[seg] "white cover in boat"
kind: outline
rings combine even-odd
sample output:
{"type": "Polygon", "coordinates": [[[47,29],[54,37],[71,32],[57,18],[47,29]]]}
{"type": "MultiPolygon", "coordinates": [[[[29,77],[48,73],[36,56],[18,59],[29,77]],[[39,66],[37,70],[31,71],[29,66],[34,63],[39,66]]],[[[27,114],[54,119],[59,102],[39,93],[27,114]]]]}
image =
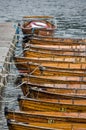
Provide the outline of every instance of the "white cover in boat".
{"type": "Polygon", "coordinates": [[[28,25],[32,28],[47,28],[47,24],[42,22],[32,22],[28,25]]]}

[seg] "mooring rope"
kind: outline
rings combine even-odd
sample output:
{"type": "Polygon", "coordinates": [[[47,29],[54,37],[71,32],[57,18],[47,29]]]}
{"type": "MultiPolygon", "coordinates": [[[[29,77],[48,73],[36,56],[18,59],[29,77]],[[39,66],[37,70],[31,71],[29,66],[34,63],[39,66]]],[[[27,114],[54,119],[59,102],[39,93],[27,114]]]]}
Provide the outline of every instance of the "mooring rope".
{"type": "MultiPolygon", "coordinates": [[[[5,101],[0,101],[0,103],[13,103],[14,101],[17,101],[16,99],[10,100],[10,101],[7,101],[5,100],[5,101]]],[[[4,100],[4,99],[3,99],[4,100]]]]}
{"type": "Polygon", "coordinates": [[[25,81],[23,82],[17,86],[15,87],[18,88],[22,85],[26,83],[28,81],[25,81]]]}
{"type": "Polygon", "coordinates": [[[30,92],[28,91],[25,96],[26,98],[30,92]]]}
{"type": "Polygon", "coordinates": [[[33,74],[39,67],[38,65],[33,71],[28,74],[29,75],[33,74]]]}
{"type": "Polygon", "coordinates": [[[16,47],[16,44],[15,44],[11,42],[10,41],[10,45],[13,45],[11,46],[16,47]]]}

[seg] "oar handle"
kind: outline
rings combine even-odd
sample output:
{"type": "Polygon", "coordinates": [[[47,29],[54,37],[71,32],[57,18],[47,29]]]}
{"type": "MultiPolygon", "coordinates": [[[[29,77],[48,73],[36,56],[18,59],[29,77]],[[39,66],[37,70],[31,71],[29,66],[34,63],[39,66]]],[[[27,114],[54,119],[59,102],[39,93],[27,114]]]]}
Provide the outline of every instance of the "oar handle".
{"type": "Polygon", "coordinates": [[[53,18],[53,16],[25,16],[22,18],[53,18]]]}

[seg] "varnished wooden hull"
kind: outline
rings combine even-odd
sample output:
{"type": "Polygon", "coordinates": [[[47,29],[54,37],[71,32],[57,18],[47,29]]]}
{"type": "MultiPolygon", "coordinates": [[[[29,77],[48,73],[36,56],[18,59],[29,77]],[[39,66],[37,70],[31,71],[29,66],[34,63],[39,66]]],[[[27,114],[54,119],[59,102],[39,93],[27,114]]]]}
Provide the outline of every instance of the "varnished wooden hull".
{"type": "Polygon", "coordinates": [[[39,44],[40,45],[50,45],[48,46],[54,45],[67,46],[77,46],[77,47],[81,45],[82,47],[84,45],[85,47],[86,43],[86,39],[77,39],[65,38],[61,38],[49,37],[45,38],[47,37],[33,37],[30,39],[30,43],[35,45],[39,44]]]}
{"type": "Polygon", "coordinates": [[[82,40],[82,43],[78,41],[78,43],[76,40],[76,43],[72,42],[66,42],[65,40],[62,42],[58,40],[57,41],[53,39],[55,38],[52,39],[54,40],[47,40],[38,38],[34,38],[33,36],[33,38],[29,37],[27,38],[24,40],[23,39],[23,44],[22,45],[23,49],[26,48],[27,48],[32,45],[35,46],[41,45],[40,46],[41,48],[46,47],[50,48],[48,47],[52,48],[50,47],[54,48],[61,49],[69,49],[70,51],[70,49],[74,51],[75,50],[79,50],[77,51],[81,50],[85,50],[86,48],[86,39],[84,43],[82,40]],[[27,39],[29,40],[26,40],[27,39]]]}
{"type": "MultiPolygon", "coordinates": [[[[54,37],[39,36],[33,35],[35,36],[30,37],[30,39],[35,45],[35,43],[39,44],[43,44],[44,45],[48,43],[52,45],[53,44],[54,45],[59,44],[60,44],[69,45],[67,44],[74,45],[72,44],[78,45],[82,44],[82,45],[86,43],[86,39],[81,39],[77,38],[79,39],[67,38],[62,38],[56,37],[52,36],[54,37]],[[52,43],[54,43],[56,44],[54,44],[52,43]]],[[[28,37],[27,36],[27,38],[28,38],[28,37]]]]}
{"type": "MultiPolygon", "coordinates": [[[[49,29],[51,30],[47,29],[48,30],[44,29],[35,29],[34,32],[34,34],[39,35],[48,36],[52,36],[54,32],[54,29],[49,29]]],[[[27,29],[23,27],[22,28],[22,32],[25,34],[32,34],[32,30],[31,29],[27,29]]]]}
{"type": "Polygon", "coordinates": [[[31,88],[27,87],[29,88],[25,87],[27,88],[23,87],[21,87],[22,89],[22,91],[24,95],[25,96],[29,98],[42,99],[60,99],[58,100],[63,99],[86,99],[85,96],[86,94],[82,95],[79,95],[77,92],[76,96],[74,92],[74,94],[72,93],[73,94],[69,93],[71,94],[63,93],[65,94],[61,93],[59,95],[58,91],[57,93],[53,87],[52,90],[49,91],[49,89],[45,88],[45,90],[41,89],[35,88],[35,85],[34,88],[29,87],[31,88]]]}
{"type": "MultiPolygon", "coordinates": [[[[9,130],[57,130],[53,128],[49,128],[37,126],[35,125],[37,124],[33,125],[25,124],[20,122],[16,122],[14,121],[15,122],[11,121],[12,122],[9,122],[8,126],[9,130]]],[[[59,129],[58,128],[58,130],[59,130],[59,129]]],[[[60,128],[60,130],[61,130],[61,129],[60,128]]]]}
{"type": "Polygon", "coordinates": [[[45,123],[49,125],[50,124],[54,125],[52,124],[56,123],[57,124],[62,121],[65,125],[65,122],[69,122],[71,125],[72,126],[74,122],[76,124],[77,123],[84,125],[86,128],[86,114],[84,113],[79,113],[81,114],[77,113],[73,113],[69,112],[71,113],[61,112],[31,112],[15,111],[8,111],[6,115],[6,117],[7,119],[16,120],[16,121],[30,124],[33,123],[45,123]]]}
{"type": "Polygon", "coordinates": [[[60,61],[48,60],[50,59],[46,60],[42,58],[38,59],[39,58],[32,58],[18,57],[14,57],[14,59],[16,67],[22,71],[24,71],[24,70],[28,72],[29,71],[31,70],[28,68],[31,68],[31,64],[33,64],[33,69],[35,65],[36,66],[43,66],[43,67],[55,70],[60,70],[69,72],[67,71],[76,71],[85,72],[86,68],[86,63],[85,62],[81,62],[83,63],[76,61],[78,62],[73,63],[75,62],[66,61],[62,62],[60,61]],[[30,63],[31,62],[33,63],[30,63]]]}
{"type": "Polygon", "coordinates": [[[86,44],[86,39],[80,39],[66,38],[53,37],[55,36],[52,37],[40,36],[33,35],[32,37],[31,35],[23,38],[28,42],[30,39],[30,43],[35,45],[36,44],[45,45],[49,44],[47,45],[63,45],[67,46],[65,45],[69,46],[67,45],[74,46],[82,45],[82,46],[86,44]]]}
{"type": "Polygon", "coordinates": [[[70,112],[86,112],[86,100],[78,99],[80,100],[67,100],[63,99],[65,100],[60,100],[60,103],[59,100],[54,100],[48,99],[50,100],[46,99],[48,100],[40,100],[29,98],[25,98],[19,97],[18,99],[20,110],[25,111],[43,111],[47,112],[48,110],[48,112],[52,111],[56,112],[57,110],[57,112],[61,111],[70,112]]]}
{"type": "Polygon", "coordinates": [[[65,45],[63,48],[59,46],[51,46],[47,45],[49,46],[36,45],[32,45],[28,44],[30,45],[26,48],[25,49],[29,51],[30,50],[38,51],[42,53],[45,53],[43,52],[48,53],[52,53],[60,55],[77,55],[81,56],[85,55],[85,51],[86,53],[85,49],[86,50],[84,47],[80,48],[76,49],[78,48],[73,48],[75,49],[68,47],[68,49],[65,45]]]}
{"type": "Polygon", "coordinates": [[[85,77],[81,78],[82,77],[73,76],[73,75],[69,77],[60,76],[56,77],[58,76],[41,76],[27,75],[21,75],[21,79],[22,81],[26,81],[32,83],[43,84],[41,85],[45,84],[49,85],[47,84],[69,84],[74,85],[72,84],[86,85],[86,81],[85,77]]]}
{"type": "Polygon", "coordinates": [[[86,88],[85,85],[82,89],[80,85],[80,89],[79,86],[76,85],[74,88],[73,85],[70,87],[66,86],[62,86],[56,85],[58,86],[50,85],[46,85],[44,86],[39,84],[25,83],[24,83],[20,85],[21,88],[23,92],[24,96],[28,94],[29,94],[29,90],[30,88],[34,88],[34,87],[39,90],[40,89],[41,89],[51,92],[60,94],[73,95],[81,95],[85,96],[86,94],[86,88]]]}
{"type": "Polygon", "coordinates": [[[48,59],[56,61],[63,61],[61,62],[65,61],[63,62],[67,61],[74,62],[80,61],[78,62],[86,62],[86,56],[72,55],[61,55],[53,53],[41,52],[42,51],[38,52],[40,51],[29,50],[25,50],[24,52],[23,50],[24,57],[31,58],[38,58],[40,61],[40,58],[48,59]]]}
{"type": "Polygon", "coordinates": [[[70,69],[68,70],[59,70],[54,67],[41,66],[40,64],[28,62],[29,63],[25,62],[23,63],[21,62],[15,62],[16,67],[18,68],[19,72],[25,73],[29,73],[27,74],[32,73],[33,75],[37,75],[41,76],[39,75],[48,76],[70,76],[74,75],[72,76],[82,77],[86,77],[86,76],[85,72],[84,74],[83,71],[75,69],[75,71],[70,69]]]}
{"type": "Polygon", "coordinates": [[[48,125],[43,123],[39,124],[38,124],[37,123],[33,125],[26,124],[22,123],[18,122],[20,123],[16,122],[12,122],[12,120],[10,124],[9,122],[9,127],[8,125],[9,130],[85,130],[86,126],[82,124],[83,125],[76,123],[78,124],[73,124],[72,127],[70,123],[65,123],[64,125],[64,122],[59,122],[59,124],[53,123],[55,124],[48,124],[48,125]],[[36,126],[36,124],[39,125],[42,125],[44,127],[36,126]],[[50,127],[51,128],[48,127],[49,125],[50,127]],[[54,128],[51,127],[55,126],[54,127],[54,128]]]}
{"type": "MultiPolygon", "coordinates": [[[[45,20],[46,21],[40,20],[34,20],[30,21],[28,23],[28,21],[23,24],[21,28],[23,33],[26,34],[34,34],[44,36],[52,36],[54,32],[54,31],[56,28],[53,24],[45,20]],[[46,24],[47,27],[39,27],[41,28],[38,27],[34,28],[36,27],[31,27],[31,24],[35,23],[39,22],[45,24],[46,24]]],[[[36,24],[34,24],[34,25],[35,25],[36,24]]]]}

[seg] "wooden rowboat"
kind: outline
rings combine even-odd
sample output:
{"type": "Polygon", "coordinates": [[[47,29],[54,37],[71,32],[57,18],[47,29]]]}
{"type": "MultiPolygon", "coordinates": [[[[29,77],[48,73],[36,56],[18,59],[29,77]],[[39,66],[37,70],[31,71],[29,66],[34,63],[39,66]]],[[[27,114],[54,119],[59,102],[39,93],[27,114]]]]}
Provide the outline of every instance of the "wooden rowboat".
{"type": "Polygon", "coordinates": [[[83,76],[81,77],[85,76],[86,67],[86,63],[84,62],[71,62],[67,61],[69,62],[64,61],[66,62],[63,62],[59,61],[61,62],[56,61],[44,60],[42,59],[40,60],[36,58],[32,58],[18,57],[14,57],[15,64],[20,74],[21,73],[25,73],[39,75],[47,75],[45,76],[50,75],[69,75],[73,74],[79,76],[83,76]]]}
{"type": "Polygon", "coordinates": [[[24,39],[23,43],[24,41],[29,42],[32,44],[46,45],[66,45],[64,46],[68,45],[72,46],[73,44],[73,46],[84,45],[86,44],[86,39],[77,39],[69,38],[65,38],[53,37],[55,36],[51,37],[42,36],[28,35],[30,36],[26,36],[22,39],[24,39]]]}
{"type": "Polygon", "coordinates": [[[69,100],[65,99],[59,101],[59,99],[44,99],[46,100],[42,99],[40,100],[36,99],[21,97],[19,95],[18,99],[20,110],[25,111],[41,111],[48,112],[46,111],[51,112],[51,111],[55,112],[59,112],[61,111],[70,112],[86,112],[86,99],[78,99],[80,100],[76,99],[78,100],[70,99],[72,100],[68,99],[69,100]]]}
{"type": "MultiPolygon", "coordinates": [[[[49,76],[53,75],[51,76],[55,75],[53,76],[58,75],[56,76],[61,75],[70,75],[74,74],[76,76],[84,76],[85,78],[86,74],[80,69],[76,70],[78,69],[72,70],[69,68],[69,71],[68,68],[63,70],[62,69],[60,70],[54,67],[42,66],[39,64],[31,62],[15,62],[15,64],[18,69],[20,73],[29,73],[27,74],[32,73],[34,75],[45,75],[43,76],[47,75],[51,75],[49,76]]],[[[83,62],[85,60],[83,57],[83,62]]]]}
{"type": "Polygon", "coordinates": [[[61,74],[62,75],[63,73],[63,76],[65,72],[66,75],[71,75],[71,73],[72,73],[79,76],[80,73],[80,76],[85,76],[86,74],[85,75],[85,70],[83,67],[82,69],[76,68],[75,69],[69,68],[61,68],[59,71],[59,68],[46,66],[43,66],[39,64],[28,62],[15,62],[16,67],[20,73],[29,73],[27,74],[31,73],[35,75],[56,75],[61,74]]]}
{"type": "Polygon", "coordinates": [[[68,45],[72,46],[76,46],[83,45],[81,46],[86,45],[86,39],[75,39],[65,38],[61,38],[49,37],[45,38],[41,37],[34,37],[30,39],[30,43],[33,44],[46,45],[66,45],[64,46],[68,45]]]}
{"type": "Polygon", "coordinates": [[[61,128],[65,129],[69,127],[69,128],[73,127],[72,128],[79,126],[79,128],[85,128],[86,126],[86,113],[74,113],[58,112],[38,112],[40,111],[32,112],[16,111],[10,111],[6,112],[6,117],[7,119],[16,120],[17,122],[28,123],[30,126],[30,124],[33,125],[35,124],[40,127],[47,125],[45,126],[49,128],[51,127],[56,128],[62,129],[61,128]],[[63,125],[66,124],[66,126],[63,125]]]}
{"type": "Polygon", "coordinates": [[[37,38],[33,37],[29,36],[30,37],[24,37],[23,40],[23,48],[25,48],[29,46],[29,44],[35,45],[50,46],[58,46],[60,48],[69,48],[67,47],[75,49],[75,48],[79,49],[77,48],[84,48],[82,47],[86,48],[86,39],[83,40],[79,39],[70,39],[64,38],[66,39],[62,38],[50,38],[52,39],[48,38],[50,39],[46,38],[48,39],[43,38],[35,37],[37,38]]]}
{"type": "Polygon", "coordinates": [[[33,88],[29,87],[27,88],[26,86],[26,89],[24,85],[22,88],[21,86],[22,91],[24,95],[25,96],[29,98],[42,99],[60,99],[58,100],[63,99],[86,99],[85,95],[86,97],[86,95],[85,91],[83,95],[82,93],[82,95],[77,93],[77,94],[76,96],[74,92],[74,94],[72,93],[73,94],[69,93],[71,94],[64,93],[60,93],[56,92],[54,88],[52,88],[51,92],[50,90],[46,88],[45,90],[43,89],[34,88],[33,86],[33,88]]]}
{"type": "Polygon", "coordinates": [[[65,87],[72,88],[76,88],[74,87],[79,88],[85,88],[86,86],[86,82],[85,78],[80,79],[80,77],[71,76],[67,78],[66,79],[66,75],[65,78],[61,76],[62,77],[58,76],[60,77],[52,76],[41,76],[27,75],[29,76],[22,74],[24,75],[19,76],[17,79],[18,82],[21,83],[25,82],[34,84],[38,84],[44,86],[49,86],[47,85],[52,86],[64,88],[65,87]]]}
{"type": "Polygon", "coordinates": [[[73,85],[70,87],[66,86],[62,86],[56,85],[58,86],[54,85],[56,86],[52,85],[46,85],[34,84],[27,82],[29,83],[22,83],[20,86],[23,92],[24,96],[28,95],[29,93],[29,89],[31,89],[35,87],[36,89],[40,90],[40,89],[48,91],[54,93],[62,94],[71,95],[84,95],[85,97],[86,93],[86,87],[85,86],[82,88],[78,88],[80,87],[76,85],[74,88],[73,85]]]}
{"type": "Polygon", "coordinates": [[[78,51],[82,50],[85,51],[86,49],[86,43],[84,44],[77,45],[75,44],[69,45],[71,44],[64,45],[66,44],[61,45],[63,44],[59,44],[53,45],[53,43],[49,45],[48,42],[46,45],[36,44],[38,43],[34,44],[30,42],[28,43],[26,43],[22,44],[23,49],[25,49],[30,48],[28,50],[31,48],[35,50],[36,49],[38,48],[38,50],[41,51],[39,50],[40,48],[44,48],[42,49],[41,50],[43,50],[44,49],[44,51],[47,51],[45,49],[49,49],[53,48],[52,49],[52,52],[55,47],[55,51],[57,48],[57,51],[62,50],[67,50],[67,52],[69,48],[69,51],[78,51]]]}
{"type": "MultiPolygon", "coordinates": [[[[73,72],[69,70],[70,71],[57,70],[53,68],[50,68],[42,66],[38,66],[33,64],[29,64],[29,66],[25,69],[27,69],[27,73],[30,74],[41,76],[41,75],[46,76],[58,76],[56,77],[61,76],[66,76],[71,77],[69,76],[80,77],[85,78],[86,77],[86,73],[84,73],[78,70],[77,72],[77,70],[74,72],[73,72]]],[[[21,70],[20,69],[20,71],[21,71],[21,70]]],[[[23,72],[23,71],[22,70],[22,72],[23,72]]]]}
{"type": "Polygon", "coordinates": [[[36,126],[36,123],[35,125],[31,125],[20,122],[12,121],[10,119],[9,123],[7,123],[9,130],[63,130],[65,129],[60,129],[50,128],[44,127],[36,126]]]}
{"type": "Polygon", "coordinates": [[[53,35],[54,31],[56,28],[56,27],[52,22],[51,24],[50,19],[54,18],[53,17],[45,16],[47,17],[43,16],[34,16],[36,17],[32,16],[33,17],[29,16],[31,17],[23,17],[25,18],[24,22],[21,27],[23,33],[26,34],[34,34],[38,35],[49,36],[53,35]]]}
{"type": "Polygon", "coordinates": [[[39,123],[44,123],[49,124],[50,121],[50,124],[56,123],[60,123],[58,122],[61,121],[65,123],[66,122],[70,122],[71,124],[74,123],[80,123],[85,125],[86,127],[86,113],[80,113],[74,112],[76,113],[72,112],[69,113],[65,112],[46,112],[34,111],[36,112],[32,111],[34,112],[30,111],[28,112],[20,111],[11,111],[9,110],[5,112],[7,114],[5,115],[7,119],[10,119],[15,120],[19,122],[28,123],[28,124],[31,123],[36,123],[34,122],[39,123]]]}
{"type": "Polygon", "coordinates": [[[64,61],[77,62],[77,61],[81,62],[85,62],[86,60],[86,56],[85,55],[81,56],[77,55],[65,55],[53,53],[44,52],[38,51],[36,49],[36,51],[32,49],[33,50],[29,49],[27,50],[25,50],[23,51],[24,57],[31,58],[38,58],[40,61],[40,58],[48,59],[52,60],[56,61],[54,60],[59,61],[64,61]]]}
{"type": "Polygon", "coordinates": [[[34,75],[28,74],[30,75],[21,75],[22,82],[23,81],[28,81],[32,83],[43,84],[41,85],[46,84],[66,84],[69,85],[67,84],[71,85],[70,84],[74,85],[72,84],[86,85],[86,77],[84,77],[74,76],[73,74],[70,76],[41,76],[43,75],[39,76],[34,75]]]}
{"type": "MultiPolygon", "coordinates": [[[[27,61],[21,62],[23,61],[19,62],[21,61],[16,61],[14,57],[16,67],[18,68],[19,72],[26,73],[26,72],[29,73],[33,72],[33,74],[39,75],[43,74],[41,75],[59,75],[60,74],[61,76],[61,72],[64,76],[64,74],[68,75],[67,74],[71,75],[69,74],[73,73],[77,73],[75,75],[81,76],[85,76],[85,72],[84,74],[83,69],[77,69],[75,68],[74,70],[70,68],[62,69],[64,70],[60,69],[60,71],[58,68],[54,67],[43,66],[39,64],[31,62],[25,62],[27,61]]],[[[80,63],[86,62],[84,61],[86,60],[85,57],[81,56],[69,56],[66,60],[66,56],[61,56],[61,55],[57,57],[58,60],[60,60],[56,62],[58,63],[60,61],[61,63],[61,59],[60,59],[61,57],[63,62],[63,59],[65,64],[67,60],[71,62],[71,61],[74,62],[75,62],[77,58],[77,61],[80,61],[80,63]]]]}
{"type": "MultiPolygon", "coordinates": [[[[44,125],[42,127],[36,126],[36,124],[33,126],[33,125],[25,124],[26,123],[16,122],[16,121],[11,121],[11,122],[9,122],[8,126],[9,130],[85,130],[86,129],[85,125],[82,124],[82,125],[81,124],[79,125],[78,123],[74,127],[72,126],[69,123],[66,123],[64,124],[64,128],[59,128],[58,125],[56,125],[56,124],[54,125],[55,126],[55,128],[52,128],[53,125],[52,124],[51,125],[49,124],[49,125],[51,128],[48,128],[46,124],[43,123],[41,125],[44,125]],[[56,125],[56,126],[55,125],[56,125]]],[[[61,127],[61,125],[63,125],[63,122],[59,122],[59,126],[61,127]]]]}
{"type": "Polygon", "coordinates": [[[32,45],[28,44],[30,45],[24,50],[30,51],[28,50],[40,51],[38,52],[52,53],[57,54],[61,55],[59,54],[66,55],[81,55],[82,56],[86,54],[86,49],[85,49],[83,45],[82,47],[77,49],[78,48],[74,48],[74,49],[71,47],[66,46],[62,48],[62,46],[51,46],[47,45],[49,46],[34,45],[30,44],[32,45]]]}
{"type": "Polygon", "coordinates": [[[15,58],[14,56],[15,65],[16,65],[18,69],[25,70],[27,71],[27,67],[29,70],[29,66],[30,68],[32,63],[34,68],[34,66],[42,66],[43,66],[43,67],[55,70],[71,71],[80,71],[84,73],[86,70],[86,62],[82,62],[78,61],[74,62],[66,61],[61,62],[63,61],[56,61],[47,59],[39,58],[41,59],[36,58],[32,58],[20,57],[16,56],[15,58]]]}

